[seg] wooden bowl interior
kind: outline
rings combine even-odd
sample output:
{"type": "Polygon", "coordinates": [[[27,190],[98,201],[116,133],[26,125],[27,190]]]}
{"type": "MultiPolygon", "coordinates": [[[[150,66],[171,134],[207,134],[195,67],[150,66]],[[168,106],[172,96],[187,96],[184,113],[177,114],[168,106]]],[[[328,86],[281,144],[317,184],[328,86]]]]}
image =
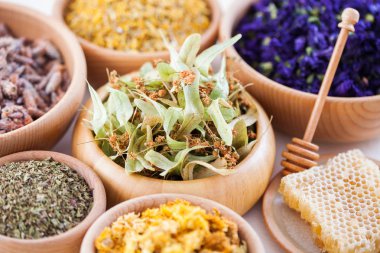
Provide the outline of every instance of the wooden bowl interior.
{"type": "Polygon", "coordinates": [[[201,207],[210,212],[215,208],[219,210],[221,214],[237,224],[239,229],[239,234],[242,240],[246,241],[250,253],[263,253],[265,252],[259,237],[249,224],[240,216],[231,210],[213,201],[188,195],[178,194],[158,194],[154,195],[150,195],[143,197],[141,197],[124,202],[114,207],[101,216],[89,229],[82,243],[81,250],[82,253],[95,253],[94,244],[95,240],[105,227],[111,225],[119,216],[132,212],[139,213],[149,208],[159,207],[160,205],[176,199],[183,199],[201,207]]]}
{"type": "Polygon", "coordinates": [[[89,227],[106,209],[106,200],[105,191],[102,183],[98,176],[86,165],[73,157],[59,153],[47,151],[27,151],[23,152],[17,153],[0,158],[0,166],[12,162],[35,160],[43,160],[50,157],[57,161],[65,164],[77,172],[81,176],[83,177],[92,190],[94,199],[93,206],[86,218],[76,226],[69,230],[61,234],[39,239],[20,239],[8,237],[0,235],[0,252],[15,253],[23,252],[34,253],[56,253],[54,252],[67,253],[78,252],[82,238],[89,227]]]}
{"type": "Polygon", "coordinates": [[[42,38],[50,40],[57,48],[60,52],[64,60],[71,78],[71,82],[68,89],[60,102],[41,117],[28,125],[10,132],[0,135],[0,156],[24,150],[33,149],[47,149],[53,146],[59,139],[67,129],[67,127],[79,106],[84,94],[86,71],[86,64],[83,52],[72,33],[61,24],[50,17],[40,13],[36,12],[25,7],[3,2],[0,5],[0,22],[4,22],[10,29],[13,34],[18,37],[35,38],[42,38]]]}

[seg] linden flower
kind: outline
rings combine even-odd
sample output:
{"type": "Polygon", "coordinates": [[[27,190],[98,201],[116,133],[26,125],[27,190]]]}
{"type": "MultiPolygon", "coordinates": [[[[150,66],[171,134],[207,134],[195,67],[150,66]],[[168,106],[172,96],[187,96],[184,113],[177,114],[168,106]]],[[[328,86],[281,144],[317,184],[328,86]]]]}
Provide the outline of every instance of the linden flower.
{"type": "Polygon", "coordinates": [[[226,73],[226,59],[222,61],[220,70],[214,74],[211,67],[211,63],[215,57],[237,41],[241,36],[236,36],[232,39],[207,49],[197,56],[201,43],[201,35],[193,34],[187,38],[178,53],[165,39],[171,58],[170,62],[159,61],[155,65],[148,63],[141,67],[139,74],[121,78],[114,70],[109,75],[109,96],[104,103],[90,86],[90,92],[94,106],[90,126],[103,152],[130,173],[139,173],[146,176],[174,180],[191,180],[218,174],[229,175],[235,172],[235,167],[250,151],[256,142],[256,108],[238,80],[226,73]]]}

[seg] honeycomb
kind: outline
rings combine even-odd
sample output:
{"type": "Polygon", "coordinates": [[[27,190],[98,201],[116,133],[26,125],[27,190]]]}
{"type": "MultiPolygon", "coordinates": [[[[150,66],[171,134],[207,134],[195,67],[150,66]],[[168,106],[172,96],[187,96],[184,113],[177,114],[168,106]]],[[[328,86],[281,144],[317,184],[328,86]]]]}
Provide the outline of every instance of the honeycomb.
{"type": "Polygon", "coordinates": [[[303,172],[291,174],[282,178],[279,191],[283,196],[286,204],[300,213],[302,218],[310,224],[317,243],[324,250],[331,253],[380,253],[380,174],[379,167],[373,162],[366,158],[360,150],[352,150],[341,154],[329,160],[325,165],[313,167],[303,172]]]}

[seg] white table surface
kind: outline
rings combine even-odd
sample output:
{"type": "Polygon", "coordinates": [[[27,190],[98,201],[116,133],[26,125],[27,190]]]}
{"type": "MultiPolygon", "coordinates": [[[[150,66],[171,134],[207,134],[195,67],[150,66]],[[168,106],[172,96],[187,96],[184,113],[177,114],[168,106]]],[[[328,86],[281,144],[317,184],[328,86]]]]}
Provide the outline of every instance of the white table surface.
{"type": "MultiPolygon", "coordinates": [[[[270,235],[267,229],[266,229],[262,214],[261,201],[260,201],[243,217],[249,222],[259,235],[264,245],[267,253],[280,253],[284,252],[270,235]]],[[[380,137],[366,142],[347,144],[332,144],[318,143],[320,147],[320,152],[321,154],[342,152],[350,149],[357,148],[361,149],[366,155],[375,159],[380,160],[380,137]]],[[[51,13],[52,7],[55,0],[7,0],[7,2],[18,3],[41,11],[47,14],[51,13]]],[[[274,175],[280,170],[281,151],[284,149],[286,143],[290,141],[291,137],[275,131],[276,137],[276,144],[277,150],[274,175]]],[[[55,151],[71,154],[71,150],[70,143],[71,145],[72,125],[65,135],[61,140],[54,148],[55,151]]],[[[224,11],[227,9],[228,5],[232,3],[235,0],[219,0],[224,11]]],[[[86,98],[89,96],[86,93],[86,98]]]]}

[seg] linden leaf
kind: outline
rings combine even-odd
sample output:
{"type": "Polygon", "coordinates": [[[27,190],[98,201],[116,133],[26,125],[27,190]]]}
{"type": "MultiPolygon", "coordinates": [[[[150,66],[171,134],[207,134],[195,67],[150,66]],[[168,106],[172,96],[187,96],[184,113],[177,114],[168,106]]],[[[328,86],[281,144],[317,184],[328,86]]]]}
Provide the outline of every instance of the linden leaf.
{"type": "Polygon", "coordinates": [[[99,132],[103,127],[107,120],[107,112],[99,96],[95,90],[89,85],[88,85],[91,98],[93,106],[92,117],[91,121],[90,121],[92,129],[97,136],[99,132]]]}
{"type": "Polygon", "coordinates": [[[187,37],[182,46],[179,53],[179,56],[182,62],[186,64],[187,66],[191,68],[194,64],[196,57],[197,54],[201,46],[201,35],[197,33],[196,33],[187,37]]]}
{"type": "Polygon", "coordinates": [[[159,62],[161,63],[158,63],[156,68],[159,74],[159,75],[163,81],[167,82],[172,81],[172,79],[173,75],[177,73],[169,64],[163,62],[159,62]]]}
{"type": "Polygon", "coordinates": [[[219,103],[219,99],[217,100],[213,100],[211,104],[207,109],[207,113],[208,113],[217,129],[217,131],[219,135],[225,143],[227,145],[232,145],[232,141],[233,137],[232,134],[232,130],[223,117],[223,116],[220,110],[219,103]]]}
{"type": "Polygon", "coordinates": [[[226,100],[228,99],[229,91],[229,85],[226,74],[226,57],[223,57],[220,69],[218,73],[214,75],[214,77],[216,81],[216,85],[212,91],[210,95],[210,98],[214,100],[218,98],[222,98],[226,100]]]}
{"type": "Polygon", "coordinates": [[[110,95],[107,101],[107,109],[109,114],[115,114],[118,121],[122,126],[127,124],[133,113],[133,108],[130,102],[128,95],[118,90],[110,88],[108,88],[110,95]]]}
{"type": "Polygon", "coordinates": [[[185,101],[184,117],[180,129],[177,131],[176,136],[182,136],[190,133],[194,129],[196,128],[198,124],[202,121],[204,114],[204,107],[199,94],[199,80],[200,76],[198,71],[195,68],[194,71],[196,76],[194,82],[190,85],[183,85],[183,89],[185,101]]]}
{"type": "Polygon", "coordinates": [[[244,120],[242,119],[240,119],[235,125],[233,129],[236,134],[233,138],[233,140],[232,145],[237,149],[247,145],[248,143],[247,127],[244,120]]]}
{"type": "Polygon", "coordinates": [[[227,48],[233,45],[234,44],[242,37],[240,33],[234,36],[234,37],[219,44],[217,44],[205,50],[199,55],[197,57],[195,61],[195,65],[201,73],[202,75],[207,76],[208,74],[209,68],[213,60],[221,53],[227,48]]]}

